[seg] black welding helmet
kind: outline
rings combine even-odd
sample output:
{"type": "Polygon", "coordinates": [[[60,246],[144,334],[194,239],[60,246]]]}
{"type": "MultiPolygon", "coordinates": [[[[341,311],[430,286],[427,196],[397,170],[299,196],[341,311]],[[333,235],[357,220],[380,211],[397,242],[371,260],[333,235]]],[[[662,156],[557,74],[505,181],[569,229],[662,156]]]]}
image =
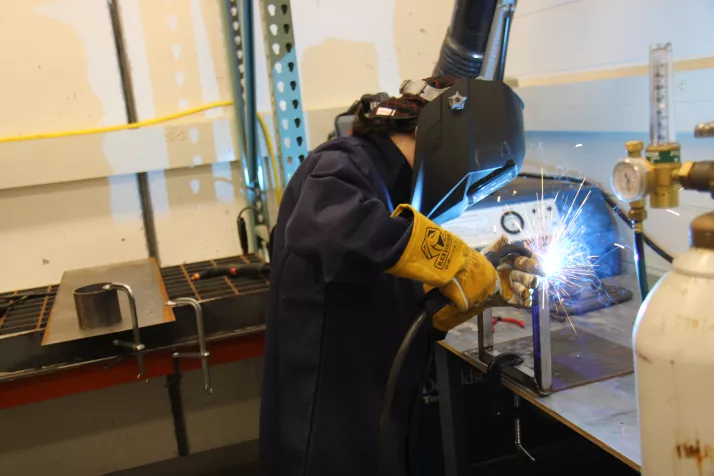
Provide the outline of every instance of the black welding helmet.
{"type": "Polygon", "coordinates": [[[419,113],[418,121],[412,190],[412,206],[437,223],[442,223],[457,217],[469,206],[484,198],[516,177],[522,165],[525,154],[525,139],[523,120],[523,102],[515,92],[503,82],[464,78],[455,80],[454,84],[430,100],[419,113]]]}

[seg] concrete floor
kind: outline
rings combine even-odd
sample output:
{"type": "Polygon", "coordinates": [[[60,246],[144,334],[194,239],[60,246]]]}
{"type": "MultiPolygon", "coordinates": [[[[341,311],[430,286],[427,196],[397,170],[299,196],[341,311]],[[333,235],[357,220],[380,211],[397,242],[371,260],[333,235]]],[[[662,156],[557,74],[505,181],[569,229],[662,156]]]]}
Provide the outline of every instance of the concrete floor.
{"type": "Polygon", "coordinates": [[[161,476],[169,474],[173,476],[257,476],[257,440],[238,444],[198,453],[153,464],[110,474],[109,476],[161,476]]]}

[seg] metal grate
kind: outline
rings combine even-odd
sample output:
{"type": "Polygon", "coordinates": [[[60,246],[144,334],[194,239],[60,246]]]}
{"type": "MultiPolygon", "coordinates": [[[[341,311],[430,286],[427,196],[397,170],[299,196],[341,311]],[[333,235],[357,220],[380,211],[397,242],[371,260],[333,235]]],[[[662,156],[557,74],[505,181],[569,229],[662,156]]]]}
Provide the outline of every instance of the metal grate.
{"type": "Polygon", "coordinates": [[[269,283],[268,279],[257,277],[238,278],[232,279],[225,277],[206,279],[194,282],[189,279],[191,275],[208,267],[216,265],[251,263],[259,263],[260,259],[253,255],[246,256],[239,256],[162,268],[161,272],[169,297],[173,299],[180,297],[192,297],[201,301],[267,291],[269,283]]]}
{"type": "MultiPolygon", "coordinates": [[[[40,298],[26,300],[13,305],[4,315],[0,315],[0,337],[23,332],[43,330],[46,326],[48,318],[54,302],[55,296],[53,295],[40,298]]],[[[59,285],[52,285],[44,287],[4,293],[0,293],[0,298],[11,298],[19,295],[35,293],[56,293],[59,285]]]]}
{"type": "MultiPolygon", "coordinates": [[[[161,268],[161,274],[170,299],[175,299],[179,297],[193,297],[200,301],[264,292],[268,290],[269,282],[266,278],[252,277],[231,279],[223,277],[201,280],[195,283],[190,280],[191,275],[213,265],[251,263],[257,263],[261,260],[253,254],[248,256],[238,256],[161,268]]],[[[23,301],[16,304],[6,313],[0,316],[0,337],[31,331],[40,331],[45,329],[50,312],[54,303],[58,285],[49,286],[4,293],[0,293],[0,299],[30,293],[54,293],[50,296],[23,301]]]]}

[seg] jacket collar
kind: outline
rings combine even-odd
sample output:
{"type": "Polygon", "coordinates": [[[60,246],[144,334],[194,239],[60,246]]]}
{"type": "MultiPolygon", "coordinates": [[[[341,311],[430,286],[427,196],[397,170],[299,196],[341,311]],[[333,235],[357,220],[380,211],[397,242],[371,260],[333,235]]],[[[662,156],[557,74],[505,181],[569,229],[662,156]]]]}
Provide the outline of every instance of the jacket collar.
{"type": "Polygon", "coordinates": [[[412,170],[404,155],[389,137],[374,135],[368,138],[370,144],[374,146],[376,154],[370,154],[372,160],[388,190],[391,201],[394,206],[410,201],[411,190],[412,170]]]}

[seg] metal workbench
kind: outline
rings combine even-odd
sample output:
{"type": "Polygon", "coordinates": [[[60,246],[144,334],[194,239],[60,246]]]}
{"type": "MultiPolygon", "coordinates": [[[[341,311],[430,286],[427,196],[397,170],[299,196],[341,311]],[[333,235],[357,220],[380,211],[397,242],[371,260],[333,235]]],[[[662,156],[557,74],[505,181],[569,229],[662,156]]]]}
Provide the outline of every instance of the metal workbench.
{"type": "MultiPolygon", "coordinates": [[[[505,386],[526,401],[572,429],[638,471],[641,461],[634,374],[629,374],[557,392],[547,396],[541,396],[504,377],[503,381],[505,386]]],[[[459,407],[468,404],[454,389],[455,374],[448,368],[453,368],[454,354],[483,373],[486,369],[485,364],[466,354],[478,347],[478,333],[475,319],[452,330],[437,348],[436,354],[439,385],[447,476],[466,474],[464,461],[468,458],[468,449],[458,442],[463,441],[459,433],[463,428],[459,407]]],[[[636,296],[633,300],[608,308],[572,318],[575,326],[616,343],[631,348],[632,329],[640,304],[640,298],[636,296]]],[[[494,344],[532,335],[530,312],[512,309],[495,309],[494,315],[516,317],[526,322],[526,329],[503,323],[498,324],[494,333],[494,344]]],[[[631,274],[604,280],[608,283],[621,285],[633,290],[637,289],[636,277],[631,274]]],[[[552,321],[552,327],[554,331],[570,325],[552,321]]]]}

